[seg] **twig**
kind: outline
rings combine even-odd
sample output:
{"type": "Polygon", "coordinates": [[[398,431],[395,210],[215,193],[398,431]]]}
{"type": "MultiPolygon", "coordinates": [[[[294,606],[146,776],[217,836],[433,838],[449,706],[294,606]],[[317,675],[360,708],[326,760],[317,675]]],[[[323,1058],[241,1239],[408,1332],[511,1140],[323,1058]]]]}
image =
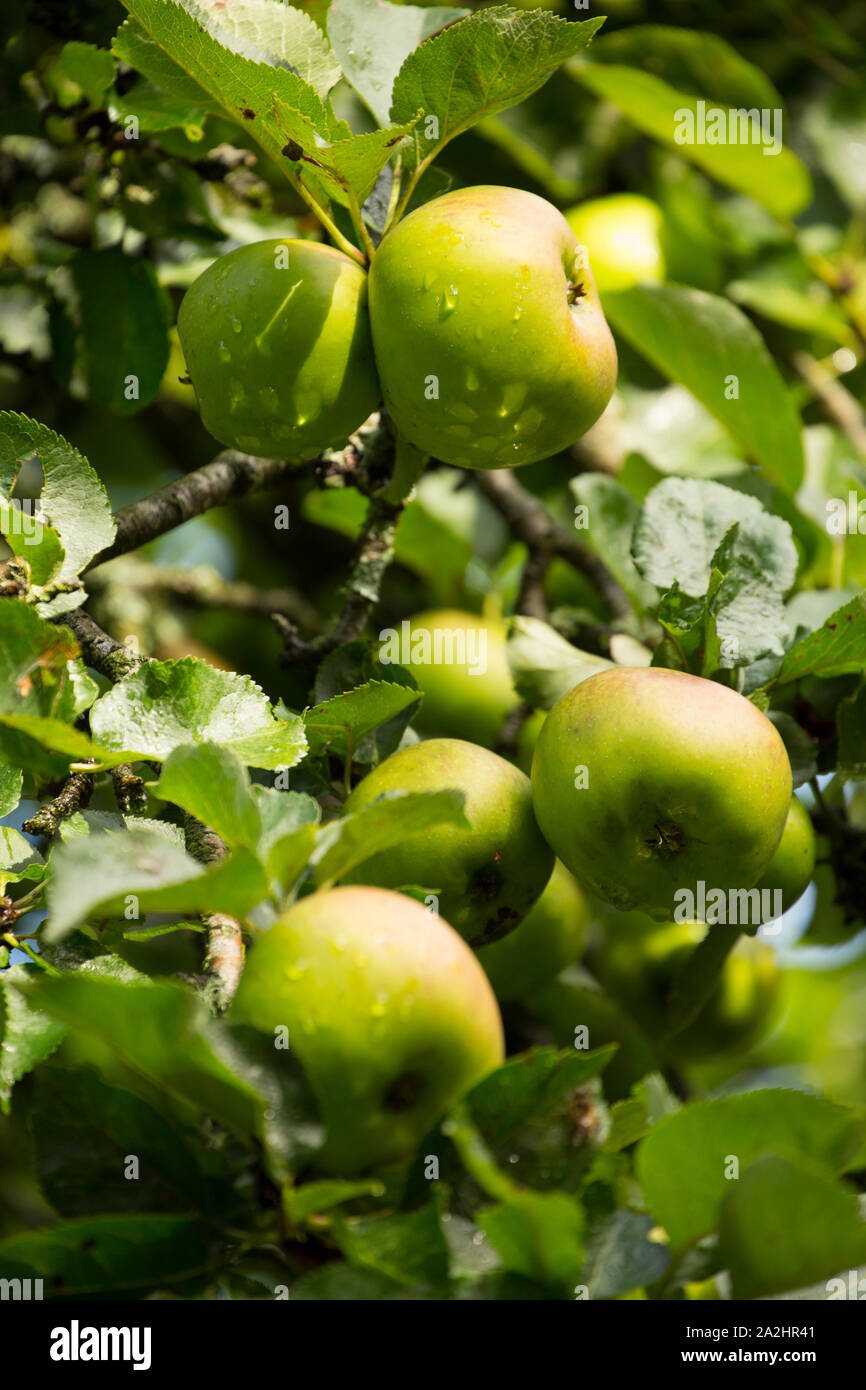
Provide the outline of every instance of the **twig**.
{"type": "Polygon", "coordinates": [[[116,560],[109,570],[94,578],[91,587],[96,594],[113,587],[123,590],[131,589],[140,593],[170,596],[189,606],[200,608],[210,607],[265,616],[280,613],[314,630],[320,621],[317,611],[301,594],[291,589],[260,589],[246,582],[226,580],[208,565],[197,565],[188,569],[172,567],[159,568],[134,555],[116,560]]]}
{"type": "Polygon", "coordinates": [[[297,664],[314,657],[319,658],[360,636],[373,609],[379,601],[382,581],[393,556],[396,527],[405,502],[393,503],[375,495],[371,500],[354,566],[347,585],[345,602],[339,618],[330,632],[309,642],[303,640],[292,623],[280,615],[274,615],[274,620],[283,637],[284,649],[282,660],[284,664],[297,664]]]}
{"type": "Polygon", "coordinates": [[[110,770],[118,808],[121,814],[141,813],[146,809],[147,797],[143,779],[136,775],[131,764],[127,763],[116,766],[110,770]]]}
{"type": "MultiPolygon", "coordinates": [[[[204,998],[213,1011],[218,1014],[225,1012],[235,994],[243,968],[244,950],[241,925],[236,919],[220,912],[201,916],[208,935],[204,963],[207,977],[203,992],[204,998]]],[[[212,864],[225,857],[227,851],[224,842],[215,832],[187,813],[184,818],[187,849],[202,864],[212,864]]]]}
{"type": "Polygon", "coordinates": [[[160,489],[148,497],[119,510],[114,517],[117,530],[114,542],[93,558],[86,570],[92,569],[115,557],[136,549],[181,525],[193,517],[257,490],[273,486],[298,466],[282,460],[264,459],[227,449],[209,463],[160,489]]]}
{"type": "Polygon", "coordinates": [[[88,665],[114,683],[135,672],[148,660],[112,638],[83,610],[78,609],[59,616],[57,621],[69,628],[77,640],[83,656],[88,665]]]}
{"type": "Polygon", "coordinates": [[[624,618],[632,612],[628,596],[602,560],[592,552],[567,528],[556,521],[541,501],[519,483],[512,473],[504,470],[474,472],[479,487],[508,523],[514,535],[526,544],[532,556],[558,556],[591,580],[614,618],[624,618]]]}
{"type": "Polygon", "coordinates": [[[828,415],[844,434],[862,457],[866,459],[866,414],[856,399],[832,373],[805,350],[793,353],[792,359],[794,366],[813,394],[821,403],[828,415]]]}
{"type": "Polygon", "coordinates": [[[36,836],[51,838],[56,834],[61,821],[86,808],[92,797],[94,786],[94,775],[82,771],[70,772],[58,794],[51,800],[45,804],[31,817],[23,822],[22,828],[26,833],[36,836]]]}

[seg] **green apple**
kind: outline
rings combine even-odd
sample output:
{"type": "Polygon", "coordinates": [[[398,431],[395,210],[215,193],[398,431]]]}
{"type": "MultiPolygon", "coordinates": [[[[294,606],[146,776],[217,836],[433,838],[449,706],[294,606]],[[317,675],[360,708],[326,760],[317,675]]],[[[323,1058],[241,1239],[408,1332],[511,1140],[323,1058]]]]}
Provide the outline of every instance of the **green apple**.
{"type": "Polygon", "coordinates": [[[591,916],[590,904],[572,875],[557,860],[549,881],[541,896],[518,926],[503,939],[481,949],[478,955],[499,1000],[506,1001],[525,997],[545,984],[580,957],[591,916]]]}
{"type": "Polygon", "coordinates": [[[513,467],[551,456],[570,445],[595,422],[611,398],[616,378],[616,350],[598,299],[587,257],[561,213],[545,200],[522,190],[485,186],[451,192],[416,209],[390,231],[380,245],[370,269],[370,309],[375,352],[386,404],[399,430],[416,448],[448,463],[471,468],[513,467]]]}
{"type": "Polygon", "coordinates": [[[811,881],[815,866],[815,836],[810,815],[799,799],[793,795],[781,839],[769,866],[757,884],[758,889],[781,890],[783,911],[787,911],[803,894],[811,881]]]}
{"type": "Polygon", "coordinates": [[[312,894],[298,902],[253,945],[229,1017],[273,1035],[282,1026],[288,1030],[289,1047],[298,1055],[320,1107],[327,1137],[315,1162],[326,1171],[349,1173],[407,1155],[446,1109],[504,1059],[503,1031],[495,997],[476,958],[452,928],[408,897],[366,887],[343,887],[312,894]]]}
{"type": "MultiPolygon", "coordinates": [[[[593,958],[593,971],[605,988],[657,1042],[666,1028],[667,1011],[677,974],[708,931],[705,923],[673,922],[660,926],[647,917],[635,930],[633,914],[622,931],[614,920],[609,920],[603,942],[593,958]]],[[[780,974],[772,947],[757,939],[743,935],[725,961],[713,991],[696,1019],[672,1039],[668,1049],[672,1057],[685,1062],[703,1060],[727,1051],[739,1051],[752,1042],[765,1025],[778,992],[780,974]]]]}
{"type": "Polygon", "coordinates": [[[409,620],[406,644],[412,660],[402,663],[410,669],[424,695],[423,705],[414,725],[421,731],[463,738],[489,747],[496,742],[506,717],[518,702],[506,656],[506,627],[502,621],[457,610],[445,609],[420,613],[409,620]]]}
{"type": "Polygon", "coordinates": [[[468,742],[454,739],[430,739],[402,749],[373,769],[354,790],[344,806],[347,813],[362,810],[384,794],[398,792],[430,792],[453,788],[464,793],[468,829],[449,824],[436,825],[371,858],[347,875],[347,881],[392,888],[419,886],[438,896],[441,914],[472,946],[486,945],[512,931],[541,894],[552,872],[553,856],[542,838],[534,817],[529,779],[514,765],[490,751],[468,742]]]}
{"type": "Polygon", "coordinates": [[[578,205],[566,213],[567,220],[578,240],[586,247],[599,292],[616,291],[647,281],[663,281],[665,277],[665,264],[661,241],[663,218],[662,209],[650,199],[637,194],[625,193],[608,196],[578,205]]]}
{"type": "Polygon", "coordinates": [[[220,442],[258,456],[301,460],[313,458],[325,448],[341,446],[375,409],[380,398],[369,327],[366,276],[360,267],[341,252],[314,242],[298,240],[269,240],[242,247],[219,259],[192,284],[182,303],[177,321],[180,341],[206,429],[220,442]]]}
{"type": "Polygon", "coordinates": [[[679,890],[691,892],[696,907],[686,915],[697,916],[700,886],[725,893],[752,888],[767,868],[781,839],[792,794],[792,775],[784,743],[772,723],[748,700],[720,683],[662,668],[618,668],[603,671],[574,686],[550,710],[538,736],[532,767],[533,796],[538,822],[551,848],[583,885],[620,910],[639,909],[661,920],[678,918],[685,900],[679,890]]]}

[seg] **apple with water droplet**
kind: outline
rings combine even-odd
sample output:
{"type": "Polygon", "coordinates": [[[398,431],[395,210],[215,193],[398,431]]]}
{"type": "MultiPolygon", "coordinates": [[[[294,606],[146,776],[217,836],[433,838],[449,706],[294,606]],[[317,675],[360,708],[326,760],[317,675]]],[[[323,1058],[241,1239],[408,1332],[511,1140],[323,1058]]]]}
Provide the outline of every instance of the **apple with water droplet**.
{"type": "Polygon", "coordinates": [[[473,952],[448,924],[407,896],[368,887],[342,887],[312,894],[296,903],[253,944],[229,1017],[274,1036],[277,1028],[288,1028],[289,1048],[297,1054],[319,1104],[326,1132],[324,1148],[316,1155],[316,1165],[328,1172],[350,1173],[408,1155],[427,1131],[459,1097],[504,1061],[502,1022],[493,992],[473,952]]]}
{"type": "Polygon", "coordinates": [[[597,420],[611,397],[616,379],[616,350],[602,311],[586,253],[560,212],[544,199],[523,190],[483,185],[449,193],[414,210],[385,236],[372,262],[369,279],[371,321],[376,357],[386,405],[402,435],[419,449],[445,462],[469,468],[513,467],[546,458],[569,446],[597,420]]]}
{"type": "Polygon", "coordinates": [[[361,267],[336,249],[303,240],[269,240],[242,247],[220,258],[192,284],[181,305],[177,323],[180,341],[206,429],[221,443],[256,456],[302,460],[313,458],[327,447],[340,447],[377,407],[380,396],[371,340],[367,304],[367,278],[361,267]]]}

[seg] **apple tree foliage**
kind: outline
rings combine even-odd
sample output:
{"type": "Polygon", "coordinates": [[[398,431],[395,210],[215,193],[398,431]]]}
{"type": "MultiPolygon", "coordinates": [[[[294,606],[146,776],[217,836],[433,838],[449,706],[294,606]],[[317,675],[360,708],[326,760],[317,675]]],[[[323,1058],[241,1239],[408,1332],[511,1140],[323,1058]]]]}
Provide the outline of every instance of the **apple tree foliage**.
{"type": "MultiPolygon", "coordinates": [[[[715,5],[654,4],[652,24],[613,2],[607,22],[568,9],[415,7],[374,0],[91,1],[72,7],[16,0],[3,8],[0,267],[0,530],[0,1277],[43,1277],[52,1298],[172,1295],[197,1299],[554,1299],[827,1296],[827,1279],[866,1266],[866,1070],[861,1002],[866,981],[866,28],[833,9],[715,5]],[[379,661],[377,634],[437,606],[505,617],[517,710],[546,710],[579,680],[612,664],[665,666],[732,686],[775,721],[818,836],[818,864],[796,935],[785,939],[779,1019],[746,1053],[678,1063],[598,985],[588,957],[506,1011],[510,1055],[398,1163],[362,1176],[316,1175],[323,1127],[300,1063],[225,1012],[241,950],[300,895],[336,884],[417,832],[463,823],[462,796],[448,789],[406,794],[341,815],[351,788],[412,734],[423,698],[410,669],[379,661]],[[215,450],[196,413],[173,327],[182,293],[219,255],[270,237],[326,238],[366,266],[388,225],[446,189],[480,182],[527,188],[563,208],[624,189],[652,198],[663,212],[666,277],[603,295],[621,361],[617,395],[599,427],[564,453],[509,475],[470,475],[414,457],[375,416],[341,449],[299,467],[215,450]],[[675,138],[685,111],[696,123],[709,109],[755,108],[781,120],[780,148],[675,138]]],[[[726,952],[696,949],[674,993],[666,1027],[681,1028],[713,987],[726,952]]],[[[519,717],[503,728],[501,749],[519,749],[519,717]]],[[[406,884],[422,900],[438,884],[406,884]]]]}

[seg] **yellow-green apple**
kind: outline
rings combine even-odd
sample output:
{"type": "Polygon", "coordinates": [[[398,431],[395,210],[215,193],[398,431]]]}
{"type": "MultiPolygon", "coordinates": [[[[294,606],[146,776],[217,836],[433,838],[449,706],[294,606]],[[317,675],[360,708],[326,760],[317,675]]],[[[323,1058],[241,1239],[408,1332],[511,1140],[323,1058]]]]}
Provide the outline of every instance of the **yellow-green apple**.
{"type": "Polygon", "coordinates": [[[451,192],[420,207],[403,219],[383,239],[370,269],[370,306],[374,345],[385,401],[399,431],[420,450],[452,464],[473,468],[513,467],[548,457],[570,445],[595,422],[611,398],[616,378],[616,351],[602,311],[586,254],[558,209],[532,193],[504,187],[482,186],[451,192]]]}
{"type": "Polygon", "coordinates": [[[720,683],[664,668],[620,668],[599,672],[566,692],[547,715],[537,740],[532,767],[533,796],[538,822],[553,851],[585,886],[618,909],[640,909],[661,920],[700,916],[702,885],[705,895],[752,889],[767,868],[781,839],[792,794],[792,773],[783,741],[771,722],[747,699],[720,683]],[[690,900],[696,910],[682,912],[690,900]]]}
{"type": "Polygon", "coordinates": [[[242,247],[220,258],[193,283],[182,302],[178,319],[179,338],[206,429],[220,442],[255,455],[296,460],[310,459],[327,447],[341,446],[375,409],[380,397],[371,341],[367,303],[367,277],[358,264],[333,248],[303,240],[269,240],[242,247]]]}
{"type": "Polygon", "coordinates": [[[793,795],[781,839],[767,869],[757,884],[758,889],[781,890],[782,911],[787,911],[803,894],[811,881],[815,866],[815,836],[810,815],[799,799],[793,795]]]}
{"type": "Polygon", "coordinates": [[[540,897],[517,927],[501,940],[479,950],[478,955],[498,998],[503,1001],[521,999],[542,986],[580,957],[591,916],[588,900],[571,874],[558,860],[547,885],[540,897]]]}
{"type": "Polygon", "coordinates": [[[349,1173],[407,1155],[446,1109],[504,1059],[501,1019],[493,992],[473,953],[449,925],[406,896],[366,887],[342,887],[313,894],[295,903],[252,947],[229,1017],[270,1034],[286,1027],[290,1049],[298,1055],[318,1102],[326,1133],[315,1163],[326,1171],[349,1173]]]}
{"type": "MultiPolygon", "coordinates": [[[[405,622],[405,632],[394,630],[398,639],[396,659],[410,669],[425,697],[415,724],[420,731],[462,738],[491,747],[496,741],[508,713],[518,704],[506,655],[506,629],[503,621],[457,610],[445,609],[420,613],[405,622]]],[[[380,661],[388,660],[388,643],[379,650],[380,661]]]]}
{"type": "Polygon", "coordinates": [[[650,199],[640,195],[623,193],[592,200],[576,206],[566,213],[567,221],[578,239],[587,249],[599,293],[626,289],[640,282],[665,280],[665,264],[661,241],[663,215],[659,206],[650,199]]]}
{"type": "Polygon", "coordinates": [[[406,837],[400,844],[374,855],[347,875],[346,881],[392,888],[419,886],[438,896],[441,914],[473,947],[488,944],[512,931],[543,891],[553,867],[553,857],[536,825],[529,779],[513,764],[474,743],[453,739],[429,739],[397,751],[371,771],[352,792],[345,805],[346,812],[360,811],[388,792],[431,792],[452,788],[465,793],[464,811],[469,828],[444,823],[406,837]]]}

